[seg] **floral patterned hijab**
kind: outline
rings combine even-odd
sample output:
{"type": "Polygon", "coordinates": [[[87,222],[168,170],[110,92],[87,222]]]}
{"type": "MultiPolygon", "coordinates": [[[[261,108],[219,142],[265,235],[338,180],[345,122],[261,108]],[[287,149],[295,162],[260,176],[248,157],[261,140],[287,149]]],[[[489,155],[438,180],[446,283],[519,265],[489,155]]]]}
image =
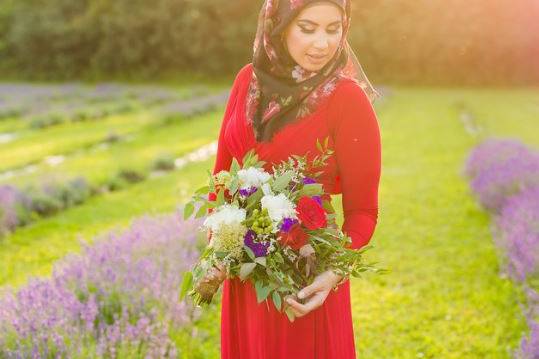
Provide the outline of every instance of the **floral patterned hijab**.
{"type": "Polygon", "coordinates": [[[257,141],[270,141],[278,130],[289,123],[313,113],[322,99],[331,95],[340,79],[347,78],[356,81],[369,97],[372,103],[380,95],[369,82],[347,40],[348,31],[350,24],[351,0],[265,0],[259,15],[257,31],[253,48],[253,74],[248,90],[246,110],[247,120],[252,123],[257,141]],[[329,2],[338,6],[343,12],[342,36],[341,41],[333,58],[318,72],[307,71],[293,60],[285,46],[283,34],[287,27],[305,7],[318,2],[329,2]]]}

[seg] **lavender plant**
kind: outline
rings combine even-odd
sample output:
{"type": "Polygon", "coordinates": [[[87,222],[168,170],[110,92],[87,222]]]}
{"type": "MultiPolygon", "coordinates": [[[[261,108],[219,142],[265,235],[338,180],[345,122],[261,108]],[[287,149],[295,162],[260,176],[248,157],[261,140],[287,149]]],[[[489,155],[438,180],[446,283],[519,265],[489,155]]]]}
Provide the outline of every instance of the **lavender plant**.
{"type": "Polygon", "coordinates": [[[476,148],[471,154],[466,164],[465,171],[470,177],[470,184],[480,203],[486,208],[494,212],[499,212],[503,206],[505,199],[528,188],[539,185],[539,152],[532,150],[517,142],[511,141],[505,141],[489,140],[476,148]]]}
{"type": "Polygon", "coordinates": [[[504,250],[507,255],[508,262],[507,267],[508,272],[514,280],[522,282],[535,278],[537,288],[539,289],[539,188],[538,185],[510,198],[506,202],[499,216],[497,217],[495,231],[497,242],[504,250]]]}
{"type": "Polygon", "coordinates": [[[29,284],[17,291],[7,290],[0,298],[0,357],[12,358],[27,357],[66,357],[73,358],[102,357],[116,358],[131,357],[175,357],[182,355],[170,339],[169,332],[187,325],[199,315],[189,304],[179,300],[177,293],[182,273],[192,265],[198,256],[197,245],[197,229],[200,225],[198,220],[182,221],[183,213],[155,218],[145,217],[134,222],[129,230],[121,234],[114,232],[99,238],[91,245],[84,245],[82,254],[72,254],[57,264],[51,279],[33,279],[29,284]]]}

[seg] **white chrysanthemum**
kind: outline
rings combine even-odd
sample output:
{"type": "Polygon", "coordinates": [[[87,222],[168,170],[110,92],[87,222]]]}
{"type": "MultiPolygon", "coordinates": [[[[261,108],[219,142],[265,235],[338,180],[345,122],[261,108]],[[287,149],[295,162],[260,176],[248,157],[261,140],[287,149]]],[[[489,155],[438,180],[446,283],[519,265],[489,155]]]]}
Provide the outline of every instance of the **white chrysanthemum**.
{"type": "Polygon", "coordinates": [[[260,168],[250,167],[246,169],[242,169],[237,172],[239,180],[240,188],[243,189],[247,189],[251,187],[261,187],[264,183],[268,182],[271,177],[271,175],[260,168]]]}
{"type": "Polygon", "coordinates": [[[246,216],[246,210],[233,205],[225,204],[220,206],[205,219],[203,224],[206,228],[210,228],[214,232],[218,231],[219,228],[224,224],[238,224],[245,220],[246,216]]]}
{"type": "Polygon", "coordinates": [[[273,222],[277,223],[281,221],[284,217],[293,218],[297,218],[295,209],[295,205],[287,198],[285,194],[281,193],[275,196],[273,195],[266,195],[262,197],[261,202],[262,208],[266,208],[268,211],[268,213],[273,222]]]}

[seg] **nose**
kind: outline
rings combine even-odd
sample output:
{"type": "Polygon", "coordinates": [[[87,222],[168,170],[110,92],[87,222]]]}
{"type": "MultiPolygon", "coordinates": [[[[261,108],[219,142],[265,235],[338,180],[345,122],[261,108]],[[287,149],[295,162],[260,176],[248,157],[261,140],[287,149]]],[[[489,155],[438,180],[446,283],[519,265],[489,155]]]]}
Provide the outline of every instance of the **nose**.
{"type": "Polygon", "coordinates": [[[327,36],[321,35],[323,36],[319,36],[315,41],[314,40],[313,47],[319,51],[323,51],[329,47],[329,40],[327,36]]]}

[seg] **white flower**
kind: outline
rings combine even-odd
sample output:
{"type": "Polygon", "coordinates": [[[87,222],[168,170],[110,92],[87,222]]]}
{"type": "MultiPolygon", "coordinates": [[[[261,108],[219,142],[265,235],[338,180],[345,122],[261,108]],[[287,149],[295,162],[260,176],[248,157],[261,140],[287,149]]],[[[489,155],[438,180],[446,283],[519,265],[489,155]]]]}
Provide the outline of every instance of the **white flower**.
{"type": "Polygon", "coordinates": [[[210,228],[214,232],[218,230],[223,224],[238,224],[245,220],[246,216],[246,210],[230,204],[226,204],[219,207],[213,212],[205,219],[203,224],[206,228],[210,228]]]}
{"type": "Polygon", "coordinates": [[[273,222],[277,223],[281,221],[284,217],[293,218],[297,218],[296,216],[295,205],[287,198],[285,194],[281,193],[276,196],[272,195],[266,195],[262,197],[261,202],[262,208],[266,208],[268,211],[268,213],[273,222]]]}
{"type": "Polygon", "coordinates": [[[260,168],[250,167],[246,169],[242,169],[237,172],[239,180],[240,185],[240,189],[247,189],[251,187],[259,187],[263,184],[267,182],[271,177],[271,175],[260,168]]]}

